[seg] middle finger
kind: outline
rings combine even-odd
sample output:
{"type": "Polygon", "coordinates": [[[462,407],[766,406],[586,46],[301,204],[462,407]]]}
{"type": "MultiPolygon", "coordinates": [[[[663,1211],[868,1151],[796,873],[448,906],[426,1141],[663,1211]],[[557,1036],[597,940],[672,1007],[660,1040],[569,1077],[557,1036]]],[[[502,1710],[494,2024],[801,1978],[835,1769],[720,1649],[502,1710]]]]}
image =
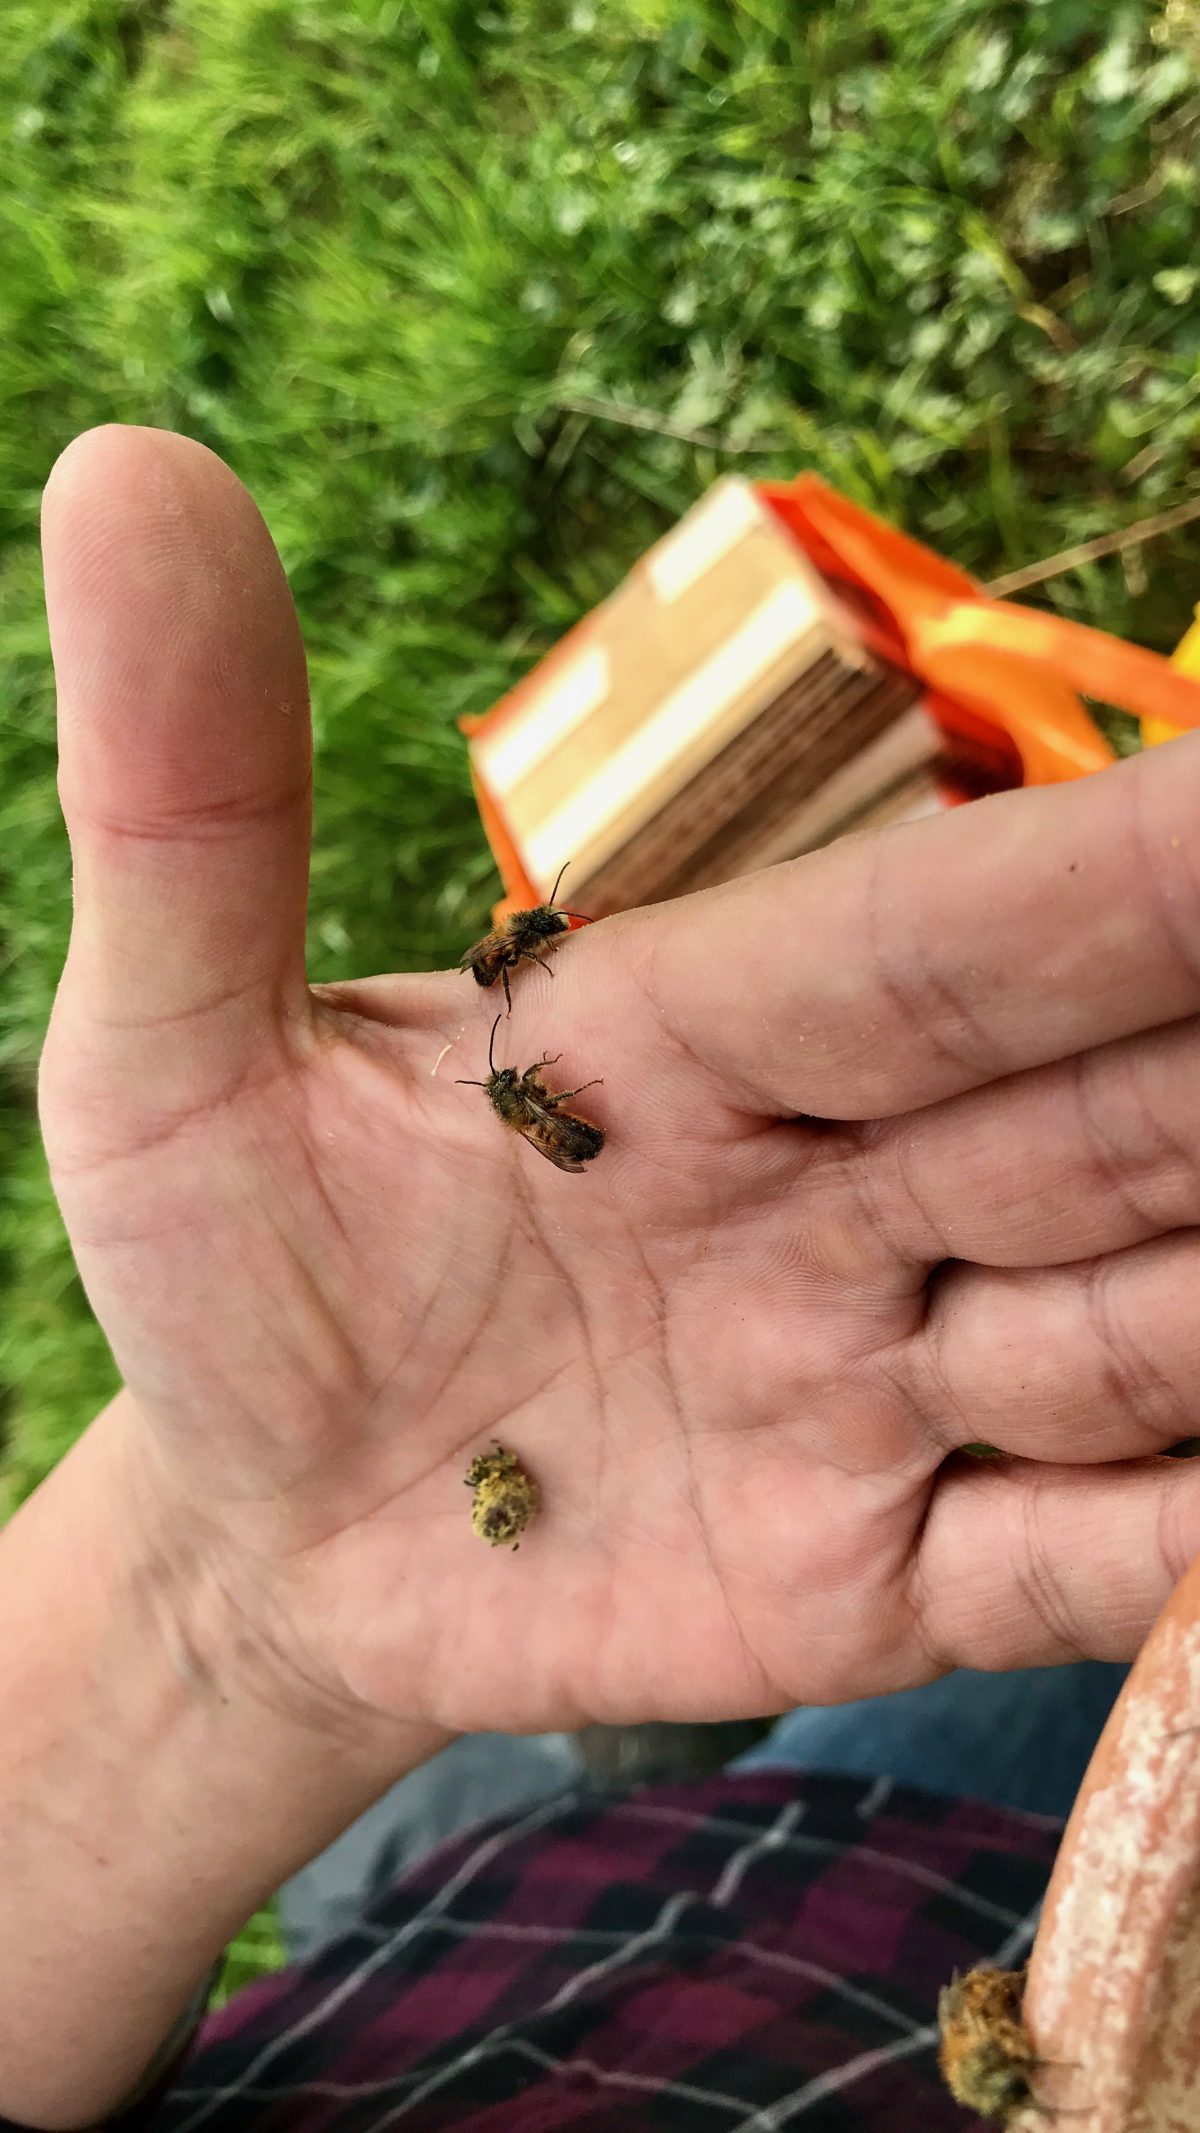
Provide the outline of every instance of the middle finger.
{"type": "Polygon", "coordinates": [[[1200,1019],[1191,1019],[999,1082],[937,1106],[865,1129],[861,1145],[861,1175],[880,1229],[903,1258],[928,1264],[950,1257],[992,1267],[1041,1267],[1090,1258],[1200,1223],[1200,1123],[1194,1099],[1200,1063],[1200,1019]]]}

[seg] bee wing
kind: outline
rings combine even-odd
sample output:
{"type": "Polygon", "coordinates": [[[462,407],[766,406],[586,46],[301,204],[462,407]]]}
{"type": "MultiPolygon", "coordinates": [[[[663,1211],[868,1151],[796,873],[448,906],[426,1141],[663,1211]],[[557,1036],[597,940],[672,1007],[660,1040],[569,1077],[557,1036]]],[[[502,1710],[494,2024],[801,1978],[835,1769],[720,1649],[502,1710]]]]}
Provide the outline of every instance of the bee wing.
{"type": "Polygon", "coordinates": [[[473,944],[462,956],[457,967],[463,969],[471,967],[477,958],[493,949],[496,938],[494,933],[482,937],[473,944]]]}
{"type": "Polygon", "coordinates": [[[567,1126],[567,1120],[557,1117],[544,1089],[530,1089],[527,1078],[522,1081],[522,1115],[516,1123],[517,1129],[527,1141],[560,1170],[579,1174],[584,1167],[567,1126]]]}
{"type": "Polygon", "coordinates": [[[521,1081],[522,1115],[521,1130],[554,1133],[558,1127],[558,1122],[554,1114],[554,1097],[536,1082],[531,1085],[527,1074],[521,1081]]]}
{"type": "Polygon", "coordinates": [[[548,1134],[533,1121],[519,1129],[530,1144],[561,1171],[578,1174],[582,1173],[585,1166],[566,1148],[557,1143],[552,1135],[548,1134]]]}

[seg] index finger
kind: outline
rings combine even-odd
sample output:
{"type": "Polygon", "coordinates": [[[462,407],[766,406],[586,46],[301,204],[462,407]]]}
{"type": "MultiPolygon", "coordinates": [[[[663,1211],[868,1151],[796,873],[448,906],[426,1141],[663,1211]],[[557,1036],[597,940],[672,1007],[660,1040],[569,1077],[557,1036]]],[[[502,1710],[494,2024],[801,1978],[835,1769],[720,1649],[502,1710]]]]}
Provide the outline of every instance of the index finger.
{"type": "Polygon", "coordinates": [[[751,1109],[853,1120],[891,1116],[1200,1011],[1200,883],[1196,831],[1200,799],[1200,734],[1147,752],[1076,783],[1006,793],[925,820],[861,837],[639,916],[649,989],[666,1023],[689,1052],[717,1070],[751,1109]]]}

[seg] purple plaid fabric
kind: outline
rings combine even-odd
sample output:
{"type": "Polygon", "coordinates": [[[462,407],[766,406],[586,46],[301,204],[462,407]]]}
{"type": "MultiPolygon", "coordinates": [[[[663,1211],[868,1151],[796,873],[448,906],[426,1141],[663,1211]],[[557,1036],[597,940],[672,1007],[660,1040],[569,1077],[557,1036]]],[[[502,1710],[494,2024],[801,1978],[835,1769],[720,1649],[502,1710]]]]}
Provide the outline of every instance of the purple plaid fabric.
{"type": "Polygon", "coordinates": [[[610,1798],[573,1793],[443,1848],[312,1962],[260,1982],[207,2021],[193,2054],[153,2118],[154,2133],[381,2133],[395,2125],[411,2133],[550,2133],[563,2126],[595,2133],[767,2133],[802,2125],[827,2133],[961,2133],[971,2122],[942,2088],[936,2065],[936,1994],[953,1973],[983,1959],[1009,1966],[1025,1958],[1060,1829],[1046,1820],[858,1781],[767,1772],[610,1798]]]}

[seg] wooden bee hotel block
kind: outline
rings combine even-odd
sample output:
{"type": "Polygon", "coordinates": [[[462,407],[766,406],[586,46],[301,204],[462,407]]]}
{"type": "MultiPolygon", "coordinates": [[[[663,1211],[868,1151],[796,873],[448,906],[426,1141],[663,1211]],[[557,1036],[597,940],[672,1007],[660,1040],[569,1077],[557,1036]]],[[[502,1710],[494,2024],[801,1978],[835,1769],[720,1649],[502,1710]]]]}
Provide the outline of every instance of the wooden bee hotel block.
{"type": "Polygon", "coordinates": [[[512,901],[541,902],[565,860],[570,862],[567,902],[592,916],[680,894],[811,849],[850,829],[940,806],[937,772],[946,737],[922,708],[913,676],[869,653],[855,621],[757,489],[745,480],[725,477],[636,565],[621,585],[484,718],[466,723],[480,809],[512,901]]]}

